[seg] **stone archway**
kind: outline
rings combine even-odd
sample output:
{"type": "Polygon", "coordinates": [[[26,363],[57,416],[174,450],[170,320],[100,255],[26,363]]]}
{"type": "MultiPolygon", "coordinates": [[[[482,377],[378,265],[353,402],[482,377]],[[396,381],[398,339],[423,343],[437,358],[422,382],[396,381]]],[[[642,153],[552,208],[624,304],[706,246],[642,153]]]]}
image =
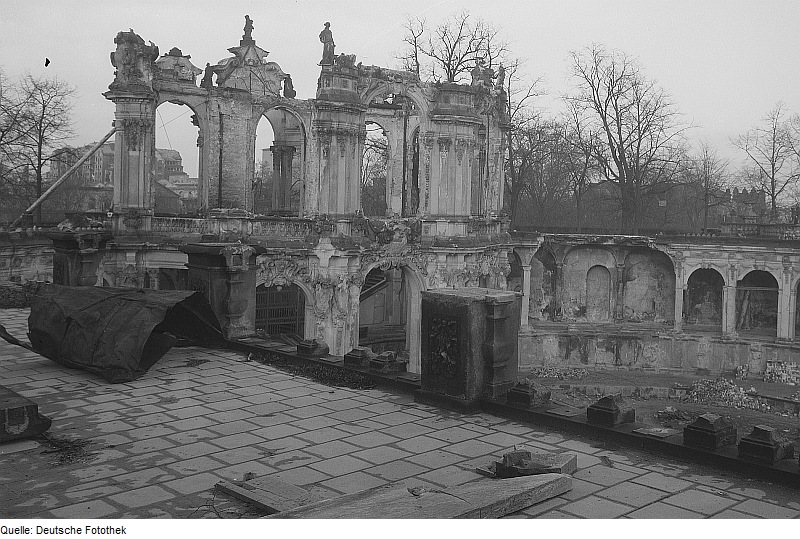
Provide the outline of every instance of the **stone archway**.
{"type": "Polygon", "coordinates": [[[773,337],[777,335],[779,286],[777,280],[770,272],[761,270],[754,270],[747,273],[741,280],[737,281],[736,292],[736,330],[738,334],[773,337]]]}
{"type": "Polygon", "coordinates": [[[708,268],[699,268],[692,272],[687,281],[687,286],[684,293],[683,314],[683,321],[686,327],[705,328],[720,330],[722,326],[724,307],[723,298],[724,278],[717,270],[708,268]]]}
{"type": "Polygon", "coordinates": [[[360,333],[359,345],[371,346],[373,340],[378,344],[374,350],[392,349],[399,352],[398,344],[402,343],[402,349],[408,353],[409,359],[408,371],[412,373],[420,373],[421,327],[421,292],[427,289],[417,269],[406,263],[388,264],[384,261],[377,261],[365,268],[365,278],[360,290],[358,314],[353,330],[360,333]],[[381,325],[387,340],[371,339],[369,326],[376,328],[375,335],[379,335],[381,325]],[[384,345],[390,342],[395,343],[395,347],[384,345]]]}
{"type": "Polygon", "coordinates": [[[305,120],[298,112],[289,107],[279,103],[257,108],[258,113],[253,119],[253,125],[251,146],[253,153],[253,208],[256,213],[290,216],[302,216],[307,204],[305,199],[306,189],[307,153],[308,133],[305,120]],[[268,122],[272,132],[272,139],[269,146],[264,146],[265,141],[258,140],[257,131],[263,121],[268,122]],[[262,170],[256,165],[262,163],[262,170]],[[260,148],[256,147],[259,143],[264,147],[260,148]]]}

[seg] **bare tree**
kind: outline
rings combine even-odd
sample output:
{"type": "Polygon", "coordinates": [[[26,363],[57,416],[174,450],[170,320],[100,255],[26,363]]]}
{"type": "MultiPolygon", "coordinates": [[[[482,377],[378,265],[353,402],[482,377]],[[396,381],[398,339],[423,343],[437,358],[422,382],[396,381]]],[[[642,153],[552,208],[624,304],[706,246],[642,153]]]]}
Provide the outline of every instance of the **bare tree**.
{"type": "Polygon", "coordinates": [[[429,32],[425,19],[410,16],[405,23],[404,49],[398,55],[405,69],[429,76],[434,80],[448,82],[462,82],[479,60],[484,60],[488,67],[499,64],[508,53],[508,46],[495,26],[482,19],[473,19],[468,11],[464,10],[453,14],[429,32]]]}
{"type": "Polygon", "coordinates": [[[800,138],[792,136],[794,132],[787,117],[786,105],[779,101],[763,118],[760,124],[753,127],[734,141],[734,145],[744,151],[752,168],[751,173],[746,175],[745,181],[752,186],[767,193],[770,200],[770,220],[775,221],[778,216],[778,201],[785,192],[795,184],[800,176],[800,169],[797,150],[800,146],[800,138]]]}
{"type": "Polygon", "coordinates": [[[598,133],[598,140],[603,141],[594,149],[594,157],[604,178],[615,185],[619,199],[620,225],[624,232],[636,232],[639,228],[643,211],[652,201],[652,197],[663,190],[663,184],[671,180],[678,167],[683,144],[683,133],[688,126],[683,124],[667,93],[645,77],[637,63],[623,53],[616,51],[610,52],[598,44],[573,53],[573,74],[577,82],[576,93],[567,98],[588,129],[598,133]]]}
{"type": "Polygon", "coordinates": [[[583,202],[590,184],[597,179],[598,168],[595,156],[597,154],[600,143],[597,131],[592,131],[578,109],[570,108],[564,123],[565,158],[568,164],[567,171],[567,181],[574,200],[576,214],[575,218],[577,230],[580,232],[583,226],[584,216],[583,202]]]}
{"type": "MultiPolygon", "coordinates": [[[[19,165],[30,171],[30,177],[25,180],[34,182],[36,198],[40,197],[43,191],[44,173],[46,168],[65,151],[64,143],[73,136],[71,121],[72,101],[75,90],[67,84],[57,79],[37,78],[27,74],[19,84],[19,93],[23,106],[23,111],[16,125],[20,135],[15,143],[15,158],[19,165]]],[[[37,222],[41,223],[41,205],[37,211],[37,222]]]]}
{"type": "MultiPolygon", "coordinates": [[[[699,201],[702,205],[702,230],[708,229],[709,224],[709,210],[726,202],[724,192],[729,183],[730,179],[728,171],[729,161],[719,157],[716,151],[710,147],[707,143],[703,142],[700,146],[697,154],[688,158],[686,164],[686,177],[691,185],[695,187],[695,191],[700,193],[699,201]]],[[[691,196],[685,196],[684,206],[691,206],[691,196]]]]}
{"type": "Polygon", "coordinates": [[[519,59],[514,59],[505,66],[505,79],[502,90],[506,93],[505,108],[505,114],[510,127],[507,133],[507,151],[504,200],[511,217],[512,223],[519,224],[518,208],[521,197],[526,196],[528,192],[526,185],[527,176],[530,159],[530,144],[531,140],[529,131],[537,129],[536,125],[541,122],[541,118],[533,112],[531,106],[533,99],[539,95],[538,86],[541,79],[529,80],[524,76],[522,69],[523,61],[519,59]]]}
{"type": "Polygon", "coordinates": [[[420,51],[423,44],[423,37],[425,33],[426,19],[417,17],[408,17],[405,24],[405,28],[406,32],[403,38],[404,48],[398,55],[398,59],[401,60],[403,69],[420,75],[420,51]]]}

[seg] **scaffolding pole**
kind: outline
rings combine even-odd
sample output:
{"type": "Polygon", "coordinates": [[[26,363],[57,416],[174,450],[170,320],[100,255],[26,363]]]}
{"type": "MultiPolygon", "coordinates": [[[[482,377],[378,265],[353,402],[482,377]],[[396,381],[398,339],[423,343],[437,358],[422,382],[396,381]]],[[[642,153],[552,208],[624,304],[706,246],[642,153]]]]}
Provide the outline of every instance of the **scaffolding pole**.
{"type": "Polygon", "coordinates": [[[31,213],[40,205],[73,173],[90,157],[116,132],[117,128],[113,127],[109,133],[95,145],[84,155],[32,204],[11,224],[10,228],[14,228],[23,220],[26,215],[31,213]]]}

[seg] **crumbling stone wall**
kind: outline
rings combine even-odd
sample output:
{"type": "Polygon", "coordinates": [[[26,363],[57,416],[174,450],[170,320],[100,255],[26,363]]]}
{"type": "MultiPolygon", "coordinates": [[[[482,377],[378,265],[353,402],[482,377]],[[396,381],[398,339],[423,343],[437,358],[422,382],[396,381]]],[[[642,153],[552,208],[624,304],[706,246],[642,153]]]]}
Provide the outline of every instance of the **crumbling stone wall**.
{"type": "Polygon", "coordinates": [[[675,272],[671,260],[663,253],[649,249],[642,249],[630,253],[625,260],[625,265],[623,283],[624,292],[623,299],[623,317],[625,321],[636,321],[668,322],[674,319],[675,287],[675,272]]]}
{"type": "MultiPolygon", "coordinates": [[[[564,259],[563,270],[563,290],[561,302],[561,308],[564,320],[587,320],[587,309],[590,304],[599,307],[604,300],[606,294],[609,299],[609,316],[614,310],[615,284],[617,275],[616,260],[614,255],[611,251],[601,247],[587,246],[578,246],[568,252],[564,259]],[[599,290],[595,285],[590,286],[587,280],[590,270],[598,266],[607,270],[608,289],[599,290]]],[[[598,278],[598,284],[604,275],[596,269],[591,276],[598,278]]],[[[595,314],[596,318],[603,315],[595,314]]]]}

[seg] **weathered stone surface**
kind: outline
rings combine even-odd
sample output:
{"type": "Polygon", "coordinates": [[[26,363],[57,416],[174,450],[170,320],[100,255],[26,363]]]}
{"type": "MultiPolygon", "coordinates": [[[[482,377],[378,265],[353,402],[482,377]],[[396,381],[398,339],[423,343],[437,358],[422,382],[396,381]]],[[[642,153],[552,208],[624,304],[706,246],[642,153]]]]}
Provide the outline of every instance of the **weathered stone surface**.
{"type": "Polygon", "coordinates": [[[326,343],[317,339],[306,339],[297,344],[297,352],[299,356],[314,358],[319,358],[328,355],[330,350],[326,343]]]}
{"type": "Polygon", "coordinates": [[[0,386],[0,443],[15,440],[33,437],[48,430],[51,425],[51,420],[39,414],[37,404],[30,400],[3,386],[0,386]]]}
{"type": "Polygon", "coordinates": [[[369,361],[369,365],[371,369],[384,373],[398,373],[405,372],[409,360],[397,356],[391,351],[385,351],[370,359],[369,361]]]}
{"type": "Polygon", "coordinates": [[[573,474],[577,469],[577,456],[573,454],[559,453],[533,452],[526,450],[516,450],[503,455],[502,461],[491,462],[488,466],[476,468],[476,472],[490,477],[507,478],[552,473],[573,474]]]}
{"type": "Polygon", "coordinates": [[[356,367],[366,367],[370,365],[370,360],[374,355],[371,349],[367,347],[356,347],[344,355],[344,362],[345,366],[356,367]]]}
{"type": "Polygon", "coordinates": [[[612,427],[624,423],[635,422],[635,409],[619,395],[610,395],[602,398],[598,401],[587,408],[587,419],[590,423],[612,427]]]}
{"type": "Polygon", "coordinates": [[[551,396],[551,390],[542,385],[527,379],[524,379],[511,389],[508,393],[508,403],[518,405],[530,407],[539,407],[549,403],[551,396]]]}
{"type": "Polygon", "coordinates": [[[506,393],[515,382],[518,368],[517,353],[517,332],[519,325],[520,299],[517,293],[481,288],[463,288],[452,290],[437,290],[423,293],[422,328],[422,369],[421,386],[424,391],[455,397],[470,403],[480,397],[497,398],[506,393]]]}
{"type": "Polygon", "coordinates": [[[772,427],[764,425],[756,425],[749,435],[741,439],[738,446],[739,457],[745,459],[772,465],[779,460],[793,458],[794,454],[794,446],[792,442],[787,440],[772,427]]]}
{"type": "Polygon", "coordinates": [[[684,428],[683,438],[685,445],[689,445],[711,450],[715,450],[724,446],[736,444],[737,438],[737,431],[734,425],[724,418],[716,414],[708,413],[700,416],[692,423],[684,428]]]}

